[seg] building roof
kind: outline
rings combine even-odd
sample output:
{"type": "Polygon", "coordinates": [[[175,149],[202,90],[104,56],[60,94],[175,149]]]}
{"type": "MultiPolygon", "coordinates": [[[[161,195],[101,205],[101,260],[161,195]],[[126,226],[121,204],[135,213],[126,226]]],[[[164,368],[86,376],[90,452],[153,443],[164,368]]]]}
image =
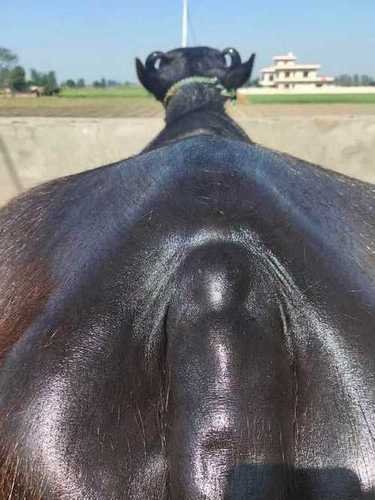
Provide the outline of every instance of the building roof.
{"type": "Polygon", "coordinates": [[[317,64],[296,64],[296,65],[285,67],[275,67],[277,66],[266,67],[262,69],[261,70],[262,73],[271,73],[288,71],[301,70],[316,70],[320,69],[321,66],[317,64]]]}
{"type": "Polygon", "coordinates": [[[290,52],[286,55],[274,56],[273,59],[275,61],[281,61],[285,60],[288,61],[292,61],[297,59],[292,52],[290,52]]]}

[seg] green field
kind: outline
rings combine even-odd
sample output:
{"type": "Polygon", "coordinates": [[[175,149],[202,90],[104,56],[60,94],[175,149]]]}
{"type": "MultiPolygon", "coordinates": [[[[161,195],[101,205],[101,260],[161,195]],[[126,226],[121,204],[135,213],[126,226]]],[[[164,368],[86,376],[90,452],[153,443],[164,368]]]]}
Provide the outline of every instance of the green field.
{"type": "MultiPolygon", "coordinates": [[[[86,87],[81,89],[73,88],[64,88],[59,96],[34,98],[36,97],[15,96],[10,98],[0,96],[0,117],[70,117],[103,118],[164,117],[164,111],[162,105],[153,98],[140,86],[133,85],[107,88],[86,87]]],[[[250,116],[263,115],[273,116],[289,112],[312,113],[311,105],[316,105],[314,112],[335,114],[340,113],[373,113],[375,109],[375,94],[352,94],[334,95],[330,94],[274,95],[263,95],[248,96],[245,100],[241,99],[235,109],[229,105],[229,108],[250,116]]]]}
{"type": "Polygon", "coordinates": [[[73,98],[106,98],[104,97],[113,98],[117,98],[121,97],[126,98],[136,98],[151,97],[150,95],[143,87],[135,85],[131,85],[127,86],[120,86],[105,88],[95,87],[73,88],[63,88],[59,95],[60,97],[73,98]]]}
{"type": "Polygon", "coordinates": [[[375,94],[299,94],[301,95],[293,94],[288,95],[284,94],[267,95],[263,94],[264,95],[256,95],[248,96],[248,99],[251,104],[375,104],[375,94]]]}
{"type": "Polygon", "coordinates": [[[22,96],[6,97],[0,97],[0,116],[15,117],[19,116],[62,117],[91,117],[95,118],[108,117],[118,118],[125,117],[140,117],[159,116],[162,112],[162,106],[153,99],[147,91],[138,85],[126,85],[106,88],[96,87],[72,88],[63,88],[58,96],[44,97],[39,98],[22,96]]]}
{"type": "MultiPolygon", "coordinates": [[[[292,94],[288,95],[284,94],[267,95],[257,95],[249,96],[248,99],[251,104],[339,104],[375,104],[375,94],[292,94]]],[[[64,88],[60,93],[60,97],[71,98],[151,98],[150,94],[142,87],[138,85],[129,85],[127,86],[121,86],[106,88],[89,87],[81,88],[64,88]]]]}
{"type": "Polygon", "coordinates": [[[147,117],[162,116],[162,106],[155,100],[147,96],[139,97],[135,96],[131,97],[108,96],[104,97],[100,96],[77,96],[28,98],[21,97],[7,98],[0,98],[0,117],[20,117],[24,116],[41,117],[76,117],[99,118],[116,118],[147,117]]]}

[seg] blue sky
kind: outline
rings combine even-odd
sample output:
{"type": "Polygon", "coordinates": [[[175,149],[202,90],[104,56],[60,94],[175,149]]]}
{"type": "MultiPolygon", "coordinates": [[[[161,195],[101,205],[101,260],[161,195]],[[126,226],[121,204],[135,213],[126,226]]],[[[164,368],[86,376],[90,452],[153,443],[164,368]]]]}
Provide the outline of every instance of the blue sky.
{"type": "MultiPolygon", "coordinates": [[[[20,63],[28,69],[34,67],[40,70],[56,70],[59,80],[83,77],[89,81],[102,77],[135,81],[134,60],[136,56],[144,58],[153,50],[167,50],[180,45],[181,0],[32,0],[0,0],[0,45],[12,49],[19,55],[20,63]]],[[[245,58],[254,50],[257,54],[256,72],[262,67],[269,64],[274,54],[293,51],[301,62],[322,64],[321,74],[333,76],[343,73],[366,73],[375,77],[375,0],[237,0],[233,3],[226,0],[190,0],[191,22],[190,45],[207,45],[223,49],[227,46],[235,46],[245,58]]]]}

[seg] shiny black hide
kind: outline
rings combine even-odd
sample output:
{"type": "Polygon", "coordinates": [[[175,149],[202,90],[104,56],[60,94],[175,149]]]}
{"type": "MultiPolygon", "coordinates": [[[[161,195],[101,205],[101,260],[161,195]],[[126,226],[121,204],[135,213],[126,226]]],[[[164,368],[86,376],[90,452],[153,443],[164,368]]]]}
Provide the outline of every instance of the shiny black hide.
{"type": "Polygon", "coordinates": [[[3,351],[0,373],[0,489],[2,499],[131,500],[157,499],[164,500],[355,500],[375,498],[375,344],[374,187],[245,141],[240,133],[236,139],[207,129],[156,144],[155,148],[125,161],[48,183],[16,199],[0,212],[0,339],[13,332],[3,351]]]}
{"type": "Polygon", "coordinates": [[[33,258],[43,263],[52,286],[48,299],[29,327],[5,357],[1,370],[2,449],[17,486],[43,498],[98,499],[142,498],[357,499],[369,495],[374,483],[374,385],[375,363],[374,308],[374,188],[257,146],[206,135],[189,139],[108,167],[49,183],[16,200],[1,214],[3,267],[11,267],[33,258]]]}

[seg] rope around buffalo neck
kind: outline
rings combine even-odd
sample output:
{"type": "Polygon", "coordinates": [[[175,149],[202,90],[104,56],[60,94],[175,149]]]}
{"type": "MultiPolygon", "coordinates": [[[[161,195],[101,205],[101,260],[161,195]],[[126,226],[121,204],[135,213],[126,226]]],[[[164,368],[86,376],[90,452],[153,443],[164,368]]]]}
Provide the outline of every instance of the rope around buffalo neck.
{"type": "Polygon", "coordinates": [[[193,84],[203,84],[210,87],[215,88],[220,91],[220,95],[234,99],[236,98],[236,91],[228,91],[219,81],[217,77],[211,77],[193,76],[180,80],[170,87],[163,100],[164,105],[166,108],[171,98],[175,96],[181,88],[193,84]]]}

